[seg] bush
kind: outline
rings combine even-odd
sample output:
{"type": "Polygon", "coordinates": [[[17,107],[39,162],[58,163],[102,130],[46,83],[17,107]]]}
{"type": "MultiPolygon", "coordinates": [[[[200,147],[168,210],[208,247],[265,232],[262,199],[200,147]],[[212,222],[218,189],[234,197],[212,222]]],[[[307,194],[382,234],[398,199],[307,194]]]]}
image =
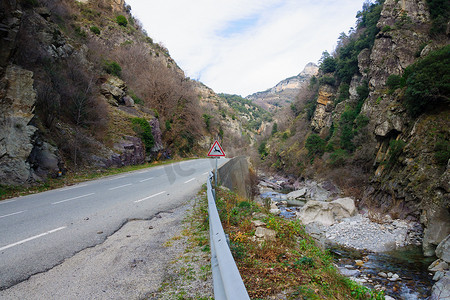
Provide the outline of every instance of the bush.
{"type": "Polygon", "coordinates": [[[417,116],[424,112],[431,104],[435,105],[439,103],[449,103],[450,91],[450,44],[440,49],[430,53],[428,56],[422,59],[406,68],[403,79],[406,79],[406,88],[404,105],[412,116],[417,116]]]}
{"type": "Polygon", "coordinates": [[[308,151],[308,155],[312,157],[313,156],[317,155],[321,156],[325,151],[326,141],[322,139],[319,135],[315,134],[312,134],[307,138],[305,146],[308,151]]]}
{"type": "Polygon", "coordinates": [[[336,60],[326,51],[324,51],[320,60],[320,70],[324,73],[331,73],[335,71],[336,69],[336,60]]]}
{"type": "Polygon", "coordinates": [[[431,18],[433,20],[432,27],[429,32],[433,34],[438,34],[442,33],[445,34],[446,29],[448,20],[450,17],[450,2],[447,0],[427,0],[431,18]]]}
{"type": "Polygon", "coordinates": [[[405,82],[402,77],[398,75],[392,74],[387,79],[386,84],[389,88],[390,91],[388,92],[392,93],[395,89],[400,88],[404,86],[405,82]]]}
{"type": "Polygon", "coordinates": [[[90,29],[90,31],[97,35],[101,34],[100,33],[100,29],[99,28],[95,26],[91,26],[90,29]]]}
{"type": "Polygon", "coordinates": [[[339,95],[336,101],[336,103],[339,103],[347,99],[349,99],[350,95],[349,88],[349,84],[345,83],[342,83],[339,88],[339,95]]]}
{"type": "Polygon", "coordinates": [[[128,23],[128,22],[125,16],[121,15],[118,15],[116,18],[117,25],[118,23],[121,27],[122,26],[126,27],[128,23]]]}
{"type": "Polygon", "coordinates": [[[265,158],[268,154],[266,147],[267,142],[266,141],[262,141],[258,148],[258,153],[260,154],[261,158],[265,158]]]}
{"type": "Polygon", "coordinates": [[[319,83],[322,85],[326,84],[329,85],[334,86],[335,82],[335,80],[333,76],[324,76],[320,78],[319,83]]]}
{"type": "Polygon", "coordinates": [[[203,114],[203,117],[207,131],[209,132],[210,130],[210,121],[212,117],[212,116],[207,114],[203,114]]]}
{"type": "Polygon", "coordinates": [[[435,151],[434,158],[437,164],[445,166],[448,162],[450,158],[450,143],[448,140],[440,139],[436,144],[434,150],[435,151]]]}
{"type": "Polygon", "coordinates": [[[388,164],[392,166],[397,160],[400,155],[403,151],[404,148],[406,144],[403,140],[391,140],[389,144],[389,152],[390,156],[388,164]]]}
{"type": "Polygon", "coordinates": [[[145,146],[146,152],[149,153],[154,145],[154,138],[152,134],[152,130],[150,125],[148,121],[144,118],[133,118],[131,121],[133,126],[133,130],[137,133],[142,140],[145,146]]]}
{"type": "Polygon", "coordinates": [[[348,155],[346,151],[342,149],[336,149],[330,156],[330,163],[333,167],[342,166],[345,164],[346,160],[346,159],[348,155]]]}
{"type": "Polygon", "coordinates": [[[114,61],[104,61],[104,65],[103,67],[105,71],[109,74],[119,77],[121,76],[121,73],[122,69],[118,63],[114,61]]]}

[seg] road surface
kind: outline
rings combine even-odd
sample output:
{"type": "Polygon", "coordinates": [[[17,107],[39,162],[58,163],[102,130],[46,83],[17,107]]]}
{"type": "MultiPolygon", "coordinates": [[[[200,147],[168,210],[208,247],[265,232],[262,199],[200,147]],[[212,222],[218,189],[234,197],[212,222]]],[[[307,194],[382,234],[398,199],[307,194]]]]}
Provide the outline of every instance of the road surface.
{"type": "MultiPolygon", "coordinates": [[[[127,221],[137,219],[150,219],[157,214],[173,209],[197,192],[206,181],[207,173],[213,169],[215,164],[213,159],[198,159],[126,173],[38,194],[0,201],[0,289],[5,289],[26,279],[33,275],[50,269],[82,250],[102,243],[109,236],[121,228],[127,221]]],[[[219,159],[221,164],[227,160],[219,159]]]]}

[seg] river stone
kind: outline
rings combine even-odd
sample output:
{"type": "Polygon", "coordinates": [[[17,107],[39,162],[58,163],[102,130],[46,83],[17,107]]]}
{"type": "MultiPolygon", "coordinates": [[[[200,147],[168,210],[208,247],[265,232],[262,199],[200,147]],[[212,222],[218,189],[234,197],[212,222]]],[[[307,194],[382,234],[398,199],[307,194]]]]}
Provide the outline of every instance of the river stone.
{"type": "Polygon", "coordinates": [[[450,233],[438,246],[436,249],[436,256],[441,259],[447,262],[448,263],[450,263],[450,233]]]}
{"type": "Polygon", "coordinates": [[[259,220],[252,220],[251,222],[255,227],[259,227],[264,226],[267,224],[259,220]]]}
{"type": "Polygon", "coordinates": [[[428,270],[432,272],[443,271],[449,268],[449,265],[444,261],[440,259],[438,259],[432,263],[428,268],[428,270]]]}
{"type": "Polygon", "coordinates": [[[450,299],[450,272],[447,272],[445,276],[438,281],[432,288],[432,296],[431,294],[430,300],[449,299],[450,299]]]}
{"type": "Polygon", "coordinates": [[[298,215],[303,224],[308,224],[313,222],[317,222],[323,225],[328,226],[332,225],[336,223],[340,220],[344,218],[348,218],[356,214],[356,208],[353,199],[349,198],[341,198],[331,202],[313,201],[308,201],[302,208],[298,215]]]}
{"type": "Polygon", "coordinates": [[[290,199],[295,199],[304,198],[306,196],[307,190],[306,188],[302,188],[302,189],[291,192],[288,194],[287,195],[287,199],[292,200],[290,199]]]}

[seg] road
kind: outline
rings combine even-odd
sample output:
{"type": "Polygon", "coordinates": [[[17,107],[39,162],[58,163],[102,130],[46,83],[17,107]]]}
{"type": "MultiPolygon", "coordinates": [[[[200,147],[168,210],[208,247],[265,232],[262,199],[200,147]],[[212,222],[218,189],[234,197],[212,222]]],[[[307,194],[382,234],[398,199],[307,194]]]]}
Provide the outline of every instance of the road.
{"type": "MultiPolygon", "coordinates": [[[[214,159],[197,159],[108,177],[42,193],[0,201],[0,289],[4,289],[24,280],[34,274],[46,271],[82,250],[102,243],[109,236],[121,228],[128,220],[139,219],[150,219],[158,213],[173,209],[197,192],[206,181],[207,173],[214,168],[214,159]]],[[[226,159],[219,159],[221,165],[226,159]]]]}

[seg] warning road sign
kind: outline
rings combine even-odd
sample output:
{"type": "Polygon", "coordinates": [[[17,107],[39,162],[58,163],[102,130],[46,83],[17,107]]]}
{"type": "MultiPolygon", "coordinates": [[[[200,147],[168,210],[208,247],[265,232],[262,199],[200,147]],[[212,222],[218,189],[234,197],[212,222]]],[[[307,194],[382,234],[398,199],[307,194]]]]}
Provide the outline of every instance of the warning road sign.
{"type": "Polygon", "coordinates": [[[222,148],[217,140],[216,140],[211,148],[208,153],[208,156],[211,157],[225,157],[225,154],[222,148]]]}

